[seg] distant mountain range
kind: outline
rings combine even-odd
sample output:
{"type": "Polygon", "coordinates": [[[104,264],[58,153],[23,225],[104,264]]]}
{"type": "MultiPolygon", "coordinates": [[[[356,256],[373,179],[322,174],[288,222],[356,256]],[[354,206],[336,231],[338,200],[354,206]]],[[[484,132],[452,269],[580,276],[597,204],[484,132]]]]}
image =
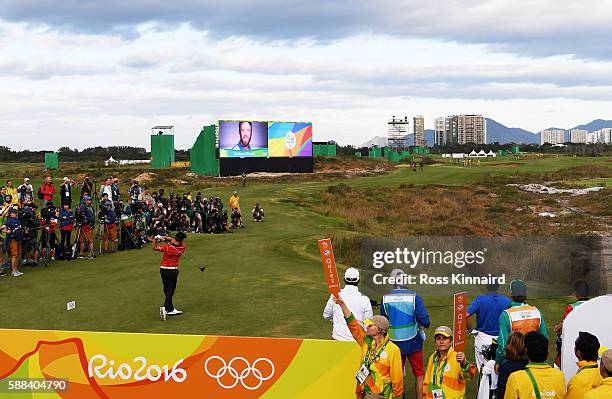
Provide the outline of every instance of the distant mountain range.
{"type": "MultiPolygon", "coordinates": [[[[522,144],[540,144],[540,132],[535,133],[521,128],[513,127],[508,127],[490,118],[486,118],[487,122],[487,143],[499,142],[501,144],[513,143],[522,144]]],[[[569,130],[576,129],[582,129],[591,132],[606,128],[612,128],[612,120],[597,119],[585,124],[576,126],[569,129],[557,128],[548,128],[551,129],[557,129],[564,130],[565,134],[565,140],[569,142],[569,130]]],[[[387,145],[387,137],[376,136],[361,145],[361,147],[369,147],[374,144],[381,147],[387,145]]],[[[435,139],[433,129],[425,129],[425,140],[427,146],[433,146],[435,139]]],[[[408,134],[407,139],[408,145],[413,145],[413,134],[408,134]]]]}

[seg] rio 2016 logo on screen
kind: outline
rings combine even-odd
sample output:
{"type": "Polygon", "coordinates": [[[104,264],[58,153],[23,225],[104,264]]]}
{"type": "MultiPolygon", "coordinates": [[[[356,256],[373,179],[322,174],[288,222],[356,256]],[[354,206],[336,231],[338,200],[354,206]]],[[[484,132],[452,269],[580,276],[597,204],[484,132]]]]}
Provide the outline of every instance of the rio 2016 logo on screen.
{"type": "Polygon", "coordinates": [[[312,123],[296,122],[270,122],[268,125],[268,152],[270,157],[312,157],[312,123]]]}

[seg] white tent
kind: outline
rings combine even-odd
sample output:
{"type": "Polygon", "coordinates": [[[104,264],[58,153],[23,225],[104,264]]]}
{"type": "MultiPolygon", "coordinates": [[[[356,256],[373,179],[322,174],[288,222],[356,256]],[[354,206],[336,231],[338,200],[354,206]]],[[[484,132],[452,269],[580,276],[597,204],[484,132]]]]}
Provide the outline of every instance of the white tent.
{"type": "Polygon", "coordinates": [[[488,155],[484,152],[485,151],[481,149],[479,153],[476,155],[479,157],[485,157],[488,155]]]}
{"type": "Polygon", "coordinates": [[[474,151],[476,150],[472,150],[469,154],[468,156],[471,157],[476,157],[479,155],[474,151]]]}
{"type": "Polygon", "coordinates": [[[488,157],[496,157],[496,154],[491,150],[486,154],[487,156],[488,157]]]}
{"type": "Polygon", "coordinates": [[[108,160],[104,161],[105,166],[107,166],[115,164],[119,164],[120,162],[116,160],[111,156],[108,160]]]}
{"type": "Polygon", "coordinates": [[[149,164],[152,162],[149,160],[122,160],[118,162],[121,165],[130,165],[145,164],[149,164]]]}

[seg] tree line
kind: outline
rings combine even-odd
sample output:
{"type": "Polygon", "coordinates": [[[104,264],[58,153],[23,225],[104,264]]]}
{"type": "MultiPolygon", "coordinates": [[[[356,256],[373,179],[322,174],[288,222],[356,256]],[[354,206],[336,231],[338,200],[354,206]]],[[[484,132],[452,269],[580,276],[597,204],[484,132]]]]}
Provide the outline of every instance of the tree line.
{"type": "MultiPolygon", "coordinates": [[[[62,147],[57,151],[60,162],[97,161],[103,161],[108,159],[112,156],[115,160],[143,160],[150,159],[151,155],[146,149],[141,147],[122,146],[98,147],[91,147],[80,150],[67,147],[62,147]]],[[[5,146],[0,146],[0,162],[36,163],[40,162],[44,162],[45,153],[54,152],[50,150],[43,150],[37,151],[25,150],[17,151],[5,146]]],[[[189,150],[175,150],[175,161],[189,161],[189,150]]]]}

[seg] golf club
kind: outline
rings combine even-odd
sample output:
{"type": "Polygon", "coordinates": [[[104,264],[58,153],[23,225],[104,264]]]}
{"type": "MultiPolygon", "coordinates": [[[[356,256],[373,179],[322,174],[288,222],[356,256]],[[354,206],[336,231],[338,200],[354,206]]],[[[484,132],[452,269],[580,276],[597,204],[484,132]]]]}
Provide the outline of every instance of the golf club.
{"type": "Polygon", "coordinates": [[[200,266],[194,261],[184,253],[183,254],[182,256],[185,257],[186,260],[196,267],[202,272],[206,269],[206,266],[203,264],[200,266]]]}
{"type": "MultiPolygon", "coordinates": [[[[197,264],[197,263],[184,253],[181,255],[190,263],[197,268],[202,272],[206,269],[206,267],[203,263],[201,266],[197,264]]],[[[161,236],[156,236],[155,239],[161,239],[161,236]]]]}

